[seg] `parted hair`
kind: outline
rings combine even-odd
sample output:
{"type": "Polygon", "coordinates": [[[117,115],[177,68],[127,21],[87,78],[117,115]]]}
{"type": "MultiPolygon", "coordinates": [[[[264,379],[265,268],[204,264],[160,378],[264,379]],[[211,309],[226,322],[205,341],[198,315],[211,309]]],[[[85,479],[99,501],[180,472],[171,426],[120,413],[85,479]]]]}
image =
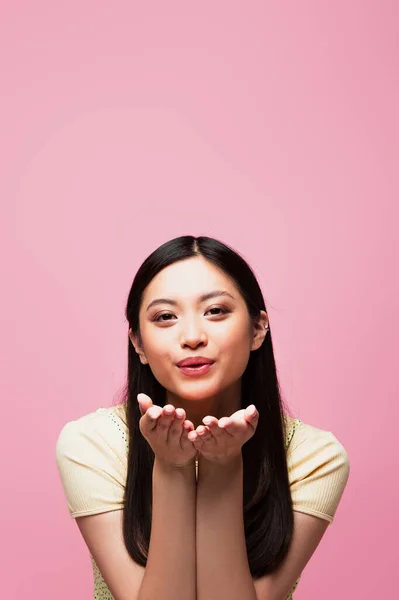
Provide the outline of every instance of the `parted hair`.
{"type": "MultiPolygon", "coordinates": [[[[270,329],[261,346],[252,352],[242,378],[242,408],[254,403],[259,413],[259,419],[255,434],[242,446],[243,466],[243,514],[248,561],[251,574],[254,579],[275,571],[287,555],[292,538],[294,525],[292,501],[290,493],[285,447],[286,425],[283,414],[288,412],[281,393],[277,375],[270,329]]],[[[123,517],[123,536],[126,549],[134,561],[144,567],[147,563],[152,517],[152,475],[155,455],[151,447],[138,429],[141,416],[137,400],[137,393],[144,393],[151,397],[154,404],[163,407],[166,402],[166,390],[155,378],[148,364],[142,364],[128,336],[128,358],[127,379],[122,392],[122,400],[126,405],[128,435],[128,455],[123,517]]],[[[233,249],[215,238],[204,236],[195,237],[187,235],[175,238],[161,245],[146,258],[136,273],[128,296],[125,315],[132,332],[141,344],[139,321],[139,312],[144,292],[151,280],[164,268],[178,261],[201,256],[220,269],[231,278],[244,299],[251,319],[256,323],[262,309],[267,312],[263,296],[254,272],[245,260],[233,249]]]]}

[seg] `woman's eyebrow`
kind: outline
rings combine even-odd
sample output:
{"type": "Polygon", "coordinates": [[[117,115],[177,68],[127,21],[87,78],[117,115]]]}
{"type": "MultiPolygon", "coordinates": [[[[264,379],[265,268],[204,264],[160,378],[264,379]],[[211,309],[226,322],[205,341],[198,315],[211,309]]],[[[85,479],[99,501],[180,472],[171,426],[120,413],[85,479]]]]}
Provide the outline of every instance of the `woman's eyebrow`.
{"type": "MultiPolygon", "coordinates": [[[[234,300],[234,298],[231,294],[224,290],[216,290],[201,295],[198,299],[198,302],[201,303],[213,298],[221,296],[228,296],[234,300]]],[[[159,298],[152,301],[148,306],[146,310],[148,311],[152,306],[160,304],[169,304],[175,306],[179,305],[176,300],[165,298],[159,298]]]]}

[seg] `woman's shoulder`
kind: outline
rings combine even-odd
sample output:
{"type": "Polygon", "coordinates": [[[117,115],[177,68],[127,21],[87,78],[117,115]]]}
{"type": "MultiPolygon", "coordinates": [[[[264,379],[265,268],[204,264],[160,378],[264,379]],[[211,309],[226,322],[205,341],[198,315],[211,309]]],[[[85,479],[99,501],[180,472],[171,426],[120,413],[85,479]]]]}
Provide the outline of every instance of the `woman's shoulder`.
{"type": "Polygon", "coordinates": [[[290,422],[294,430],[294,432],[289,450],[291,452],[300,452],[308,450],[311,451],[321,447],[328,447],[336,452],[343,454],[347,454],[343,445],[332,431],[321,428],[297,418],[290,418],[290,422]]]}
{"type": "Polygon", "coordinates": [[[333,432],[302,421],[298,419],[294,434],[287,452],[287,464],[290,487],[294,510],[321,517],[332,523],[336,511],[349,477],[350,471],[350,463],[348,453],[343,445],[333,432]]]}
{"type": "Polygon", "coordinates": [[[290,476],[304,476],[312,473],[316,468],[318,474],[335,471],[339,472],[341,477],[347,481],[350,469],[350,460],[346,449],[342,443],[332,431],[318,427],[317,426],[293,417],[288,417],[287,422],[287,430],[290,439],[287,445],[287,463],[290,476]]]}
{"type": "Polygon", "coordinates": [[[83,448],[86,446],[94,447],[104,446],[115,451],[122,460],[126,453],[126,449],[128,442],[128,431],[126,419],[126,404],[119,404],[107,407],[99,407],[94,411],[82,415],[64,424],[58,436],[56,444],[56,451],[58,456],[66,450],[73,448],[83,448]]]}
{"type": "Polygon", "coordinates": [[[312,424],[296,419],[296,424],[292,439],[287,451],[287,460],[288,470],[291,482],[302,480],[309,478],[313,480],[319,479],[326,474],[333,478],[338,476],[346,483],[348,479],[350,470],[350,462],[348,454],[345,447],[332,431],[318,427],[312,424]]]}
{"type": "Polygon", "coordinates": [[[56,461],[71,516],[75,517],[113,510],[122,508],[127,468],[127,430],[125,412],[123,406],[113,406],[108,408],[101,407],[94,411],[67,422],[60,431],[56,444],[56,461]]]}

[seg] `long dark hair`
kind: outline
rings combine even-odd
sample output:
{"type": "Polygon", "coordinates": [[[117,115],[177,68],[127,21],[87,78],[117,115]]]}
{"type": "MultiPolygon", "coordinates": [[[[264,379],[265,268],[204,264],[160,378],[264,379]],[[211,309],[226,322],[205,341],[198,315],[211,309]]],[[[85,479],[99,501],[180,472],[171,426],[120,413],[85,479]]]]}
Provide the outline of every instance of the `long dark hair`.
{"type": "MultiPolygon", "coordinates": [[[[286,425],[284,416],[288,411],[282,398],[276,370],[270,329],[260,348],[252,352],[242,378],[242,409],[253,402],[259,411],[259,421],[255,434],[242,448],[244,470],[243,483],[244,522],[247,553],[252,578],[258,578],[276,570],[287,555],[293,533],[293,511],[289,485],[285,447],[286,425]]],[[[127,381],[123,391],[129,434],[128,465],[124,501],[123,530],[124,542],[130,555],[136,563],[145,566],[147,562],[152,516],[152,477],[154,454],[150,446],[140,432],[139,423],[141,417],[136,395],[142,392],[150,396],[154,404],[164,407],[166,400],[166,390],[155,378],[148,364],[142,364],[131,342],[128,337],[128,366],[127,381]]],[[[224,271],[234,282],[245,300],[250,317],[255,322],[266,307],[260,287],[251,268],[239,254],[222,242],[210,237],[181,236],[164,243],[146,258],[135,276],[128,297],[125,315],[133,334],[137,336],[140,345],[139,311],[145,289],[157,273],[175,262],[198,256],[203,257],[224,271]]]]}

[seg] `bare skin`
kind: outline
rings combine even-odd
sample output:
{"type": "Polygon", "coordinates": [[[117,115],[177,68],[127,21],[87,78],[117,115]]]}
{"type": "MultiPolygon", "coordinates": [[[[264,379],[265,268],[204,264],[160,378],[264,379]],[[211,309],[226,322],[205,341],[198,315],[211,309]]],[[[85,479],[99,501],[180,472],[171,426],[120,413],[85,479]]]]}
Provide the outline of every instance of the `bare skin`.
{"type": "Polygon", "coordinates": [[[241,448],[254,434],[257,426],[259,415],[253,404],[236,412],[229,417],[223,417],[219,419],[210,415],[203,418],[204,425],[199,425],[195,430],[192,421],[185,419],[185,411],[170,404],[160,407],[154,404],[148,395],[141,393],[137,398],[142,416],[140,420],[140,431],[151,446],[158,461],[166,466],[173,468],[183,468],[189,466],[198,454],[208,461],[220,464],[225,464],[241,455],[241,448]]]}

